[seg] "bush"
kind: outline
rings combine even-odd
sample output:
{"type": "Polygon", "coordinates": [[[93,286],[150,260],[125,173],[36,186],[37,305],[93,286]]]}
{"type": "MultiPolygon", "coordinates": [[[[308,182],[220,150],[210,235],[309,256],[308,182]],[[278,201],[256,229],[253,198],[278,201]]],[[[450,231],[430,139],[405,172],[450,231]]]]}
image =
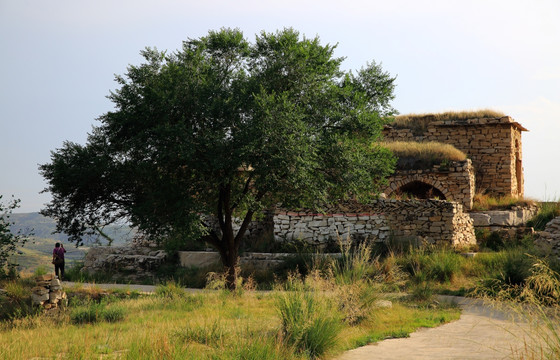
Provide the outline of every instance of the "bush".
{"type": "Polygon", "coordinates": [[[208,325],[206,324],[203,326],[198,325],[186,328],[185,330],[176,333],[176,335],[180,340],[189,342],[193,342],[205,345],[211,346],[215,346],[220,344],[228,335],[228,333],[223,325],[221,325],[216,319],[212,324],[208,325]]]}
{"type": "Polygon", "coordinates": [[[121,306],[114,306],[108,307],[103,303],[90,303],[90,304],[73,309],[70,315],[70,318],[73,323],[77,324],[94,323],[99,321],[116,322],[124,319],[126,312],[125,308],[121,306]]]}
{"type": "Polygon", "coordinates": [[[342,256],[332,263],[332,273],[337,284],[347,284],[345,285],[356,283],[372,274],[373,267],[371,265],[372,256],[371,253],[371,249],[366,242],[360,243],[357,247],[353,248],[350,239],[343,243],[339,238],[340,249],[342,256]]]}
{"type": "Polygon", "coordinates": [[[7,320],[13,320],[38,314],[39,312],[37,308],[32,306],[31,299],[31,289],[35,284],[34,280],[30,278],[19,278],[9,280],[4,280],[0,285],[5,290],[5,294],[0,292],[0,321],[7,320]]]}
{"type": "Polygon", "coordinates": [[[502,267],[501,272],[498,278],[499,280],[508,285],[522,285],[530,274],[530,269],[533,264],[533,258],[530,257],[520,249],[513,249],[506,252],[505,258],[502,267]]]}
{"type": "Polygon", "coordinates": [[[292,346],[299,352],[305,353],[312,358],[320,357],[330,349],[335,346],[337,337],[342,328],[340,322],[339,318],[334,310],[326,300],[317,296],[313,291],[307,291],[302,281],[292,278],[291,284],[287,285],[293,289],[279,294],[276,301],[276,307],[278,311],[282,322],[281,331],[283,338],[287,345],[292,346]]]}
{"type": "Polygon", "coordinates": [[[560,202],[543,202],[538,212],[532,219],[527,222],[527,226],[532,226],[535,230],[540,231],[544,230],[547,223],[551,221],[554,217],[560,216],[560,202]]]}
{"type": "Polygon", "coordinates": [[[426,281],[449,282],[453,281],[456,276],[461,272],[462,265],[465,261],[462,256],[448,249],[426,248],[420,248],[418,249],[411,249],[409,253],[402,256],[398,261],[405,271],[406,271],[413,277],[421,275],[426,281]]]}
{"type": "Polygon", "coordinates": [[[176,283],[171,281],[164,284],[157,285],[155,290],[155,294],[160,297],[169,298],[181,298],[186,296],[185,289],[180,286],[176,283]]]}

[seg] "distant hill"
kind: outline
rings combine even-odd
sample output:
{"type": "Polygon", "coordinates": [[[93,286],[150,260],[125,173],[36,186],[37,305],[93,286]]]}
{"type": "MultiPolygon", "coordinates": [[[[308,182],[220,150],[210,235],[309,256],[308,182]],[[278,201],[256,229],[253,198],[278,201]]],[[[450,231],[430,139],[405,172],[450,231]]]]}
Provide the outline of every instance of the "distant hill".
{"type": "MultiPolygon", "coordinates": [[[[107,241],[101,236],[85,239],[84,244],[86,245],[78,248],[72,243],[68,243],[68,236],[65,234],[53,233],[56,228],[56,223],[52,218],[45,217],[38,213],[12,213],[9,220],[14,223],[11,227],[11,231],[16,234],[19,230],[23,234],[33,234],[23,248],[17,248],[22,253],[14,256],[12,260],[19,265],[18,268],[21,271],[34,271],[37,267],[42,266],[51,267],[52,251],[56,242],[62,242],[67,251],[66,256],[68,264],[78,260],[82,260],[90,246],[95,245],[107,245],[107,241]]],[[[114,225],[106,227],[103,231],[114,240],[111,246],[118,246],[122,245],[131,239],[135,234],[133,229],[125,225],[114,225]]]]}

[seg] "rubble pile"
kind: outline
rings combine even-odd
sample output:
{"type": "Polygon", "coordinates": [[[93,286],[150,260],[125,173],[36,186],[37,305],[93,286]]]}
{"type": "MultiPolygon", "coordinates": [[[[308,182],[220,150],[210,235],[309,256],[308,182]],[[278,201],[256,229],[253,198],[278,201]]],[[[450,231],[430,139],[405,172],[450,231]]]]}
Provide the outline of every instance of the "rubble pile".
{"type": "Polygon", "coordinates": [[[36,286],[32,290],[32,301],[33,305],[40,306],[47,310],[67,305],[68,301],[66,293],[63,290],[60,280],[51,274],[44,275],[36,277],[36,286]]]}

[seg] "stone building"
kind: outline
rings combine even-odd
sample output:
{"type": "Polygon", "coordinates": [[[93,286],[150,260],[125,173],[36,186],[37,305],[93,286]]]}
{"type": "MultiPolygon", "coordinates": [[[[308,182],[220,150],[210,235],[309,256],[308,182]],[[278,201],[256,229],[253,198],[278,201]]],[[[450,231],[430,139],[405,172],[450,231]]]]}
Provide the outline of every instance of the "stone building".
{"type": "Polygon", "coordinates": [[[398,172],[389,180],[390,185],[386,193],[389,195],[403,188],[417,186],[423,184],[431,187],[440,194],[439,198],[461,202],[468,210],[472,205],[472,198],[475,192],[491,194],[496,196],[507,195],[518,197],[523,197],[524,181],[523,175],[521,135],[526,129],[509,116],[488,117],[467,119],[453,119],[437,120],[437,115],[412,116],[409,128],[402,126],[386,126],[383,132],[386,141],[406,141],[425,142],[434,141],[452,145],[465,153],[472,162],[473,170],[466,169],[469,166],[447,168],[444,172],[437,169],[429,169],[411,174],[405,174],[398,172]],[[471,171],[474,171],[474,190],[468,182],[472,180],[471,171]],[[459,184],[464,181],[468,183],[459,184]]]}

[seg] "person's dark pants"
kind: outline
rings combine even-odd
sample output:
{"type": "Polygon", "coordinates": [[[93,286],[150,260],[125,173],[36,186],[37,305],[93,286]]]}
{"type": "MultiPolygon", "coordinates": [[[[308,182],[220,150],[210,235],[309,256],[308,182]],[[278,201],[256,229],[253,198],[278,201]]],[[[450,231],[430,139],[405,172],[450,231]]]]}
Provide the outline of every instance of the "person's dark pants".
{"type": "Polygon", "coordinates": [[[55,275],[61,280],[63,280],[64,276],[64,268],[65,264],[64,260],[59,264],[55,264],[55,275]],[[59,274],[59,269],[60,271],[60,277],[59,274]]]}

